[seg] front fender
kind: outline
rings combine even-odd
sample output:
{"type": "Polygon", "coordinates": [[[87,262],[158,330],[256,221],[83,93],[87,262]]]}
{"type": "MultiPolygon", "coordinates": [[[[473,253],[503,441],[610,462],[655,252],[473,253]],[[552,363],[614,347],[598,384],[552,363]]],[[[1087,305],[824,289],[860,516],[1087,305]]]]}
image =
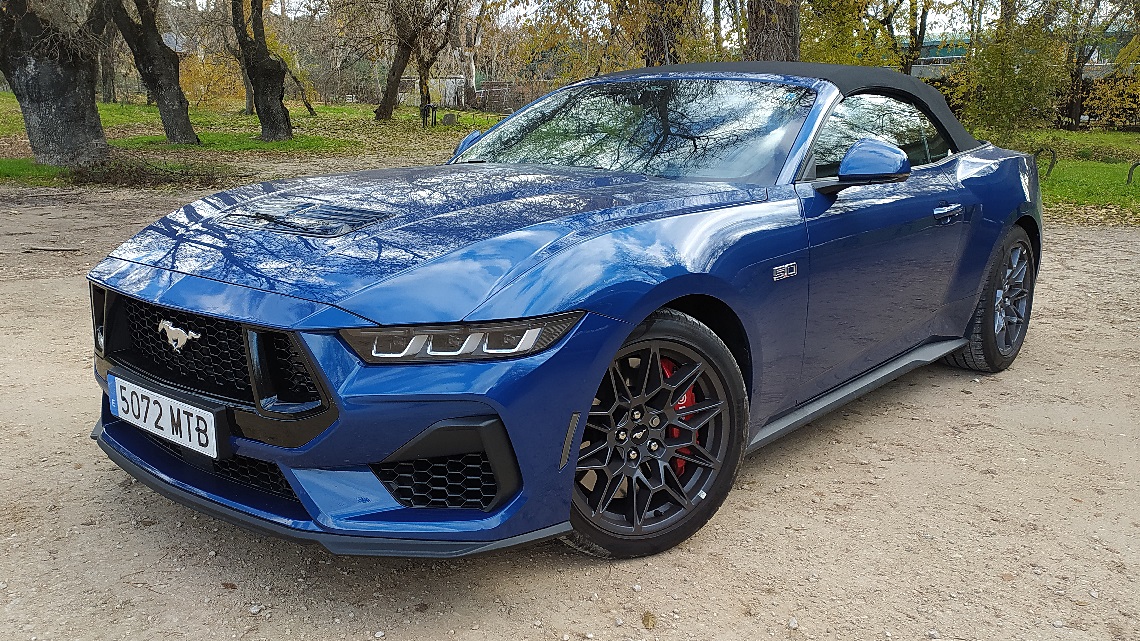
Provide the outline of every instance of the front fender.
{"type": "Polygon", "coordinates": [[[470,321],[532,316],[580,308],[635,326],[659,308],[683,296],[704,295],[723,301],[733,312],[745,330],[753,365],[753,420],[761,420],[794,402],[789,396],[798,382],[802,362],[807,306],[807,234],[798,202],[790,189],[775,188],[768,201],[648,221],[602,234],[556,253],[503,287],[464,319],[470,321]],[[796,263],[795,278],[774,279],[774,268],[796,263]]]}

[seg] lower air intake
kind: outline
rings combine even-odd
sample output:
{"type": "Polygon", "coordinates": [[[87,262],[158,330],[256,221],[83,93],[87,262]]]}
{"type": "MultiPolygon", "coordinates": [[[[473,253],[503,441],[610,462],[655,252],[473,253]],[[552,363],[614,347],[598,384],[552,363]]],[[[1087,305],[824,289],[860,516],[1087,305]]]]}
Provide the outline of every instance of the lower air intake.
{"type": "Polygon", "coordinates": [[[484,452],[373,464],[373,471],[398,502],[407,507],[468,508],[486,510],[498,495],[498,483],[490,462],[484,452]]]}

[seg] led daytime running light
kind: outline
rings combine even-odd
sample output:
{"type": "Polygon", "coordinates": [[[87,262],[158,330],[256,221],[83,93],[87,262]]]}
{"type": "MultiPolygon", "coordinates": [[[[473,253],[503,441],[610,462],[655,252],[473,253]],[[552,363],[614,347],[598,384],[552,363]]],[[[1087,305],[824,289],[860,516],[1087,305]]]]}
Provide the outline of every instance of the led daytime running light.
{"type": "Polygon", "coordinates": [[[361,358],[370,363],[404,363],[479,360],[518,357],[541,351],[552,345],[568,332],[583,317],[583,312],[569,312],[548,316],[482,323],[461,323],[452,325],[387,327],[342,330],[341,335],[361,358]]]}

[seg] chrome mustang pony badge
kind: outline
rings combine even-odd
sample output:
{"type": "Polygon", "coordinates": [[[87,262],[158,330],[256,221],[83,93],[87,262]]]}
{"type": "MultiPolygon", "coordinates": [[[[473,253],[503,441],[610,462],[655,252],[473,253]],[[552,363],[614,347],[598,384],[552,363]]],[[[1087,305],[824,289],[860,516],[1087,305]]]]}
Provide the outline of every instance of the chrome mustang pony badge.
{"type": "Polygon", "coordinates": [[[176,353],[181,352],[182,348],[191,340],[201,338],[200,334],[192,331],[188,331],[175,327],[171,321],[162,319],[158,325],[157,331],[161,334],[165,333],[167,341],[176,353]]]}

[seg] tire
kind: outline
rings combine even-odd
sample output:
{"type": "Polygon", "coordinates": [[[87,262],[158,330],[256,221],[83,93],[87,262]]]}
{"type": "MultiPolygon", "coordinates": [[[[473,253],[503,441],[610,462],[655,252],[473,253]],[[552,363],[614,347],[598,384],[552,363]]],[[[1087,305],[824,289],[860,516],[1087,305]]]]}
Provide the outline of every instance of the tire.
{"type": "Polygon", "coordinates": [[[989,270],[985,287],[970,323],[966,346],[944,358],[944,362],[957,367],[983,372],[996,373],[1008,368],[1016,358],[1024,342],[1030,320],[1037,263],[1029,237],[1022,227],[1014,225],[1002,240],[999,252],[989,270]]]}
{"type": "Polygon", "coordinates": [[[689,538],[709,520],[727,497],[744,455],[747,425],[747,396],[741,372],[729,349],[709,328],[688,315],[665,308],[654,313],[633,331],[613,360],[600,385],[585,426],[576,465],[570,521],[574,531],[563,539],[568,545],[593,556],[612,558],[633,558],[662,552],[689,538]]]}

